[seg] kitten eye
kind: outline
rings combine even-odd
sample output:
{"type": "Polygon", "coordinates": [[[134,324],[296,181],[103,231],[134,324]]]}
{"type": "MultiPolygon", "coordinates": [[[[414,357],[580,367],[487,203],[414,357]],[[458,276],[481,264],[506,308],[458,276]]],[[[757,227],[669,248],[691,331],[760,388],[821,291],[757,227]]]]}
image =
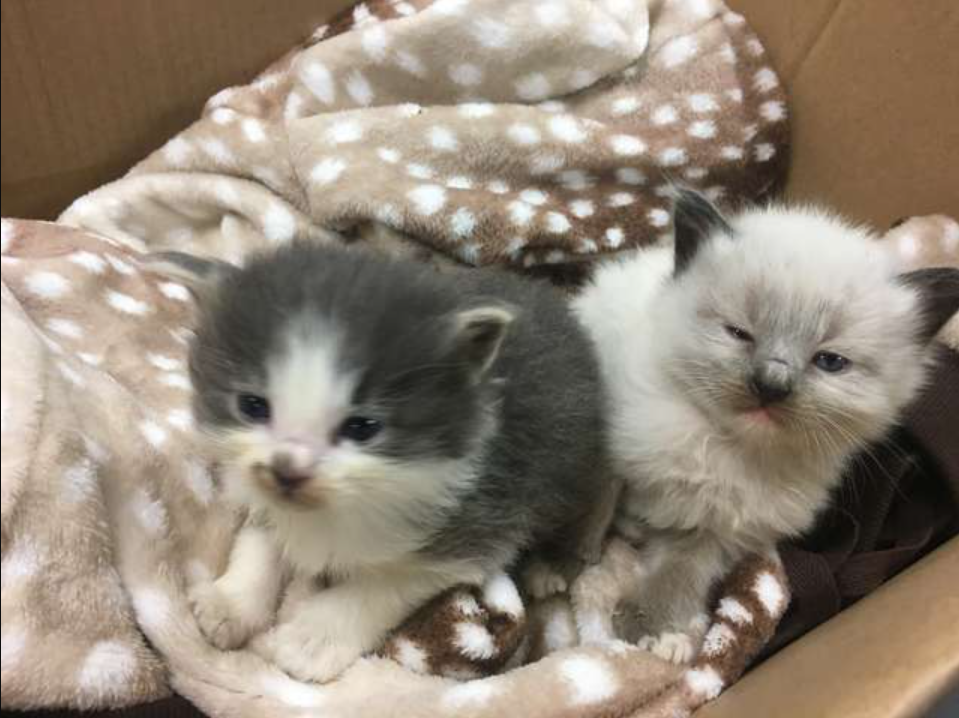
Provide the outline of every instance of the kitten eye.
{"type": "Polygon", "coordinates": [[[753,342],[754,340],[753,336],[745,330],[737,326],[728,324],[723,327],[729,335],[741,342],[753,342]]]}
{"type": "Polygon", "coordinates": [[[829,373],[837,373],[842,371],[849,366],[851,362],[846,358],[836,353],[825,351],[820,351],[815,354],[813,358],[813,363],[820,369],[829,373]]]}
{"type": "Polygon", "coordinates": [[[269,401],[265,398],[257,395],[244,393],[237,395],[237,407],[240,413],[247,419],[256,423],[264,423],[270,420],[271,414],[271,409],[269,401]]]}
{"type": "Polygon", "coordinates": [[[383,427],[382,423],[378,420],[356,416],[346,418],[338,430],[338,436],[359,443],[363,443],[371,439],[380,432],[383,427]]]}

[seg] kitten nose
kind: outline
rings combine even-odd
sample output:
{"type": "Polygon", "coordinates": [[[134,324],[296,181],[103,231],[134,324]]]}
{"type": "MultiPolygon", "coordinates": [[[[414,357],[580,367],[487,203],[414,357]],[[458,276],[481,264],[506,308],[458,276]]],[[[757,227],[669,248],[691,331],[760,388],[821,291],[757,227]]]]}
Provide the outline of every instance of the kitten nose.
{"type": "Polygon", "coordinates": [[[749,381],[749,388],[763,406],[783,401],[792,393],[792,376],[788,365],[785,361],[777,359],[763,360],[755,369],[749,381]]]}
{"type": "Polygon", "coordinates": [[[270,466],[271,473],[278,486],[285,490],[293,490],[308,481],[311,476],[312,459],[305,451],[291,450],[280,450],[273,455],[270,466]]]}

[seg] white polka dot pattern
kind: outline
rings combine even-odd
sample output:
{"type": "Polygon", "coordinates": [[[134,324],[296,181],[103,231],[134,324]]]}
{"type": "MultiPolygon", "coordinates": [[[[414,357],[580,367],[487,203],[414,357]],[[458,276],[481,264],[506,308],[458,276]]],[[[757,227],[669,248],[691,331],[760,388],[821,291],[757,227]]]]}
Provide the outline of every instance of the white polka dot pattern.
{"type": "MultiPolygon", "coordinates": [[[[72,590],[83,591],[96,606],[109,607],[110,620],[90,625],[83,615],[70,614],[69,635],[58,625],[58,641],[73,640],[69,666],[44,686],[62,702],[93,707],[130,699],[132,689],[158,697],[164,688],[164,668],[144,642],[136,626],[167,651],[173,636],[206,660],[222,661],[201,642],[176,581],[209,578],[218,557],[171,554],[182,525],[201,527],[218,520],[215,476],[194,456],[186,395],[166,385],[167,377],[185,377],[185,345],[192,306],[187,289],[155,274],[136,252],[93,234],[54,224],[7,220],[7,255],[20,262],[4,265],[4,375],[1,410],[6,462],[18,458],[6,450],[34,444],[20,439],[38,421],[22,412],[55,407],[41,418],[57,448],[21,488],[32,501],[55,494],[57,503],[44,505],[36,533],[13,532],[2,559],[3,598],[17,608],[3,616],[3,670],[29,673],[38,662],[59,660],[39,647],[49,641],[48,624],[17,597],[64,577],[64,561],[51,559],[71,549],[70,577],[72,590]],[[139,560],[122,562],[123,584],[113,565],[112,531],[139,560]],[[146,315],[122,311],[106,299],[111,291],[151,308],[146,315]],[[24,401],[22,390],[48,386],[57,403],[24,401]],[[113,515],[102,493],[107,486],[121,498],[113,515]],[[130,590],[133,613],[125,597],[124,585],[130,590]],[[63,281],[36,280],[45,273],[63,281]],[[43,287],[67,288],[58,295],[43,287]],[[10,356],[8,346],[24,356],[10,356]]],[[[567,648],[534,667],[468,683],[435,682],[369,660],[355,670],[366,672],[364,701],[388,709],[400,684],[426,716],[455,714],[502,715],[524,698],[546,694],[556,698],[548,707],[575,711],[578,715],[613,714],[653,685],[658,659],[619,643],[602,648],[574,648],[571,623],[550,619],[528,642],[567,648]],[[377,691],[381,676],[391,690],[377,691]]],[[[416,624],[405,624],[396,637],[411,671],[475,678],[510,667],[507,655],[522,655],[527,613],[512,581],[500,575],[481,589],[458,588],[416,624]]],[[[671,678],[665,697],[681,712],[690,712],[735,682],[755,651],[767,641],[790,599],[779,562],[763,557],[741,565],[720,590],[718,606],[707,622],[701,654],[671,678]]],[[[608,173],[589,166],[566,169],[565,182],[467,178],[488,197],[502,197],[529,212],[528,223],[545,233],[580,220],[623,204],[644,224],[669,223],[664,203],[640,205],[646,174],[621,162],[608,173]],[[568,185],[597,193],[566,195],[568,185]],[[618,180],[614,187],[602,183],[609,174],[618,180]]],[[[888,233],[883,243],[903,269],[958,262],[959,226],[949,217],[911,219],[888,233]]],[[[338,707],[328,693],[233,663],[240,676],[284,705],[338,707]]],[[[405,188],[438,187],[447,201],[437,211],[453,232],[468,233],[463,256],[475,257],[475,235],[487,220],[484,206],[452,201],[456,192],[440,184],[412,182],[405,188]]],[[[576,242],[603,244],[628,241],[626,217],[576,242]]],[[[506,238],[507,251],[524,251],[530,238],[513,232],[506,238]]],[[[552,246],[542,261],[567,261],[569,253],[552,246]]],[[[436,162],[437,182],[457,177],[436,162]]],[[[228,549],[228,528],[214,540],[228,549]]],[[[28,500],[16,510],[32,510],[28,500]]]]}
{"type": "MultiPolygon", "coordinates": [[[[745,24],[727,21],[720,5],[710,0],[670,4],[651,22],[643,2],[627,0],[552,0],[527,4],[490,0],[481,6],[450,0],[431,4],[422,15],[413,3],[371,1],[324,27],[298,55],[271,68],[247,87],[233,87],[211,98],[204,121],[182,134],[144,164],[143,171],[190,170],[251,176],[300,206],[304,194],[313,230],[341,223],[345,207],[351,223],[371,219],[424,238],[424,249],[476,264],[506,261],[529,266],[561,262],[571,254],[615,251],[658,239],[668,227],[652,227],[643,217],[655,206],[655,177],[678,176],[694,184],[721,176],[726,198],[753,194],[767,186],[784,165],[786,107],[778,81],[745,24]],[[549,195],[545,203],[530,202],[504,188],[534,186],[549,195]],[[527,53],[539,43],[551,49],[548,62],[530,61],[527,53]],[[623,241],[595,242],[613,226],[623,231],[623,241]],[[650,50],[645,46],[653,30],[666,40],[650,50]],[[418,24],[403,27],[378,21],[394,17],[418,24]],[[286,160],[282,137],[288,137],[296,150],[286,160]],[[438,31],[445,37],[441,47],[431,41],[438,31]],[[359,21],[363,31],[345,33],[359,21]],[[293,124],[274,132],[275,122],[293,124]],[[336,36],[336,52],[327,41],[336,36]],[[512,241],[519,231],[522,247],[512,241]]],[[[298,217],[263,208],[251,219],[254,228],[280,243],[305,230],[298,217]]],[[[236,232],[250,215],[245,185],[218,194],[234,214],[221,223],[221,233],[236,232]]],[[[223,235],[222,254],[237,257],[246,249],[223,235]]],[[[197,229],[178,231],[176,242],[197,242],[197,229]]],[[[133,218],[111,222],[132,227],[133,218]]]]}

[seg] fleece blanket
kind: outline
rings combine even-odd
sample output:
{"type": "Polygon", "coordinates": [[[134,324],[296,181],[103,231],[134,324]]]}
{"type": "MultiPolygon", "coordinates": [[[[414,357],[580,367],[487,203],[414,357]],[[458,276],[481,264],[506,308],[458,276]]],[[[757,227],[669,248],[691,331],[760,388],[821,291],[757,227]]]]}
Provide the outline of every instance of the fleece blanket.
{"type": "Polygon", "coordinates": [[[315,708],[352,715],[514,712],[518,704],[530,715],[687,712],[734,680],[772,631],[788,597],[777,561],[758,556],[732,577],[713,617],[711,648],[692,667],[676,668],[627,646],[577,650],[563,605],[526,608],[508,576],[441,596],[392,636],[381,657],[365,659],[332,686],[299,685],[249,652],[217,652],[202,639],[185,599],[188,588],[222,571],[236,520],[218,501],[216,473],[202,461],[193,440],[184,361],[193,310],[186,290],[141,266],[142,251],[167,247],[231,260],[296,235],[322,241],[365,242],[380,251],[411,255],[442,267],[451,262],[537,268],[570,265],[668,236],[667,185],[678,178],[730,202],[763,194],[783,174],[787,145],[785,98],[761,45],[740,17],[715,0],[555,0],[548,2],[438,0],[360,4],[243,87],[229,88],[210,99],[202,118],[132,170],[127,176],[80,199],[55,224],[7,221],[3,225],[3,629],[2,694],[5,707],[118,707],[162,696],[173,687],[213,715],[283,715],[315,708]],[[503,675],[459,684],[452,682],[514,668],[503,675]]]}
{"type": "MultiPolygon", "coordinates": [[[[192,308],[187,290],[142,266],[139,253],[101,235],[51,223],[2,220],[2,699],[4,708],[57,707],[117,707],[159,698],[174,688],[212,715],[248,716],[315,715],[494,715],[498,714],[604,716],[685,715],[732,683],[770,637],[788,602],[788,589],[777,559],[759,556],[744,562],[721,586],[702,653],[691,666],[676,667],[633,647],[578,648],[568,605],[558,599],[527,609],[510,578],[500,575],[482,587],[462,587],[438,597],[391,636],[381,656],[362,660],[334,684],[319,687],[296,683],[250,652],[218,652],[201,637],[185,597],[189,587],[222,571],[236,520],[217,500],[216,475],[194,452],[184,362],[192,308]]],[[[912,219],[889,233],[885,241],[905,269],[959,263],[959,224],[943,216],[912,219]]],[[[953,319],[941,339],[959,351],[959,320],[953,319]]]]}
{"type": "Polygon", "coordinates": [[[210,99],[200,120],[136,166],[126,177],[77,201],[60,219],[138,246],[161,246],[234,259],[263,244],[335,229],[387,249],[442,261],[517,266],[568,265],[669,235],[668,182],[683,181],[732,202],[764,193],[786,169],[788,135],[784,92],[762,46],[743,20],[716,0],[439,0],[435,2],[364,2],[332,25],[319,28],[307,46],[293,50],[247,86],[227,88],[210,99]]]}

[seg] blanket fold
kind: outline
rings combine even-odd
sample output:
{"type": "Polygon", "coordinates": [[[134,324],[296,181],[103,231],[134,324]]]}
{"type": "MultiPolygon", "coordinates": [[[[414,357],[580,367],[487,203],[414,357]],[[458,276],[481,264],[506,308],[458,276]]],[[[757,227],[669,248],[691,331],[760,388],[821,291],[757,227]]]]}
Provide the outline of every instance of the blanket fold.
{"type": "Polygon", "coordinates": [[[288,54],[248,86],[226,89],[209,100],[203,117],[133,169],[127,177],[79,199],[61,219],[142,246],[161,246],[239,259],[259,234],[272,242],[373,224],[413,237],[429,252],[472,265],[497,263],[520,267],[579,262],[668,235],[668,183],[681,180],[732,202],[762,195],[781,177],[786,164],[788,136],[784,93],[761,45],[742,19],[714,0],[517,2],[513,0],[443,1],[411,5],[398,17],[395,3],[367,4],[350,15],[356,27],[288,54]]]}

